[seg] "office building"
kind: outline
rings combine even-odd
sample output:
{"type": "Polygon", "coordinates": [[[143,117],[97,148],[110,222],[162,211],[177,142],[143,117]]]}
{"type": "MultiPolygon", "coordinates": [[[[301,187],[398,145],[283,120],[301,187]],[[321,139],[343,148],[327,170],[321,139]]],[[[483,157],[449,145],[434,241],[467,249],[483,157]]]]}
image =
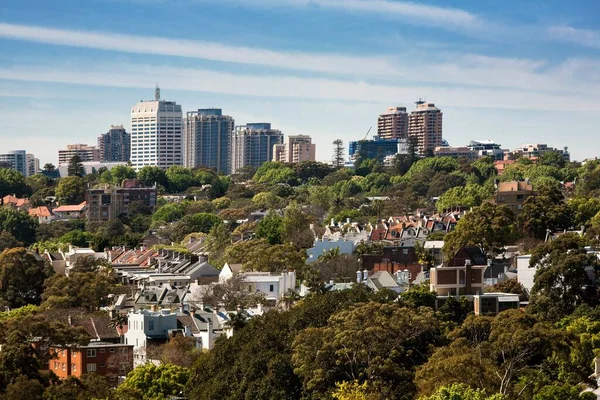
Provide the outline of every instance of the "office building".
{"type": "Polygon", "coordinates": [[[288,135],[287,138],[283,144],[275,144],[273,151],[273,161],[278,161],[288,163],[298,163],[304,161],[315,161],[316,144],[312,144],[312,137],[305,135],[288,135]]]}
{"type": "Polygon", "coordinates": [[[513,159],[517,159],[521,157],[527,158],[533,161],[537,160],[540,156],[546,153],[551,152],[556,152],[561,155],[566,162],[570,162],[570,154],[567,147],[564,147],[564,149],[559,149],[550,147],[546,144],[537,143],[539,144],[525,144],[521,146],[521,148],[516,149],[511,153],[507,152],[513,159]]]}
{"type": "Polygon", "coordinates": [[[25,150],[14,150],[9,152],[5,154],[0,154],[0,166],[13,169],[19,172],[24,176],[28,176],[27,161],[27,156],[25,150]]]}
{"type": "Polygon", "coordinates": [[[160,99],[160,91],[157,87],[155,94],[155,99],[150,101],[142,101],[131,108],[131,155],[130,160],[134,169],[138,171],[145,166],[155,166],[165,169],[171,166],[183,166],[183,119],[181,106],[172,101],[165,101],[160,99]]]}
{"type": "Polygon", "coordinates": [[[407,137],[409,121],[408,114],[405,107],[388,107],[385,112],[378,117],[378,127],[377,136],[382,139],[398,139],[407,137]]]}
{"type": "Polygon", "coordinates": [[[225,173],[229,173],[230,165],[230,141],[234,128],[235,123],[233,117],[222,114],[222,109],[210,108],[208,109],[201,109],[186,113],[184,149],[185,157],[185,166],[192,168],[201,166],[211,168],[219,172],[225,173]]]}
{"type": "Polygon", "coordinates": [[[39,163],[39,159],[34,156],[33,154],[27,152],[26,157],[26,165],[27,175],[25,176],[32,176],[36,174],[40,171],[39,163]]]}
{"type": "Polygon", "coordinates": [[[488,156],[495,160],[504,160],[504,154],[507,150],[502,149],[500,144],[498,144],[491,140],[475,140],[471,141],[467,147],[472,150],[477,158],[488,156]]]}
{"type": "Polygon", "coordinates": [[[246,166],[259,167],[264,163],[273,159],[274,145],[283,143],[283,134],[280,130],[272,129],[270,123],[253,123],[242,126],[236,126],[234,132],[231,138],[231,173],[233,174],[239,169],[246,166]]]}
{"type": "Polygon", "coordinates": [[[413,140],[416,145],[417,150],[419,154],[424,155],[428,153],[433,152],[436,147],[441,147],[443,142],[442,137],[442,112],[432,103],[428,103],[421,100],[416,102],[416,109],[411,112],[409,116],[408,136],[409,140],[413,140]]]}
{"type": "Polygon", "coordinates": [[[73,156],[78,155],[82,162],[88,162],[92,161],[99,162],[101,157],[100,154],[100,149],[94,146],[89,146],[86,144],[74,144],[70,145],[67,145],[66,149],[58,150],[59,165],[68,165],[73,156]]]}
{"type": "Polygon", "coordinates": [[[111,125],[109,131],[98,137],[98,147],[100,152],[101,162],[127,162],[130,160],[131,146],[131,136],[122,125],[111,125]]]}
{"type": "Polygon", "coordinates": [[[156,206],[157,194],[157,187],[145,187],[139,180],[133,179],[123,180],[122,186],[110,186],[103,188],[88,189],[86,195],[86,200],[88,208],[87,213],[87,217],[89,221],[103,222],[118,218],[120,215],[127,214],[129,205],[135,202],[141,203],[149,207],[153,210],[156,206]]]}
{"type": "Polygon", "coordinates": [[[375,159],[377,159],[382,162],[386,156],[398,154],[399,150],[399,139],[382,139],[376,136],[371,140],[353,141],[349,142],[349,154],[351,158],[356,158],[361,157],[375,159]]]}

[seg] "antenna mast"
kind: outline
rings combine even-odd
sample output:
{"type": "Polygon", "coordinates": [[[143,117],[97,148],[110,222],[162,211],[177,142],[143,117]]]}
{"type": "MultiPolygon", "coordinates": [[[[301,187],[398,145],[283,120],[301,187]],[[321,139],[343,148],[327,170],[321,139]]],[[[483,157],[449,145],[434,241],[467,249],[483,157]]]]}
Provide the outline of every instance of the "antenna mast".
{"type": "Polygon", "coordinates": [[[156,101],[160,101],[160,89],[157,83],[155,86],[155,99],[156,101]]]}

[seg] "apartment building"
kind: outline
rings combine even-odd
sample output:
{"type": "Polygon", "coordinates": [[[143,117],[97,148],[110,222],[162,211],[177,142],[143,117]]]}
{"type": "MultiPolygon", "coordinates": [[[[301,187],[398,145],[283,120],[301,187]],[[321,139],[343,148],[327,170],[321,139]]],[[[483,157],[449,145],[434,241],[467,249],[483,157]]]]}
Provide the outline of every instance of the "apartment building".
{"type": "Polygon", "coordinates": [[[100,162],[101,158],[100,149],[94,146],[89,146],[86,144],[72,144],[66,146],[66,149],[58,150],[58,155],[59,165],[68,165],[73,156],[78,155],[82,162],[100,162]]]}
{"type": "Polygon", "coordinates": [[[280,144],[275,144],[273,150],[273,161],[276,161],[288,163],[299,163],[303,161],[315,161],[316,145],[312,143],[311,137],[307,135],[288,135],[284,143],[280,144]]]}
{"type": "Polygon", "coordinates": [[[428,103],[421,100],[416,102],[416,109],[411,112],[409,116],[408,135],[409,140],[413,140],[416,145],[419,154],[424,155],[429,152],[433,152],[436,147],[442,147],[443,143],[442,134],[442,120],[443,114],[439,108],[435,107],[435,103],[428,103]]]}
{"type": "Polygon", "coordinates": [[[131,155],[130,160],[134,169],[138,171],[145,166],[155,166],[165,169],[171,166],[183,166],[183,124],[182,107],[175,102],[161,100],[159,88],[155,93],[155,99],[151,101],[142,101],[131,108],[131,155]]]}
{"type": "Polygon", "coordinates": [[[88,189],[86,193],[86,200],[88,208],[87,213],[88,220],[101,222],[117,218],[123,214],[127,214],[129,204],[136,202],[140,202],[153,209],[156,205],[157,193],[157,187],[145,187],[141,181],[134,179],[123,180],[122,186],[108,186],[104,188],[100,188],[88,189]]]}
{"type": "Polygon", "coordinates": [[[273,160],[273,153],[275,145],[283,143],[283,133],[279,130],[272,128],[270,123],[251,123],[241,126],[236,126],[234,132],[231,138],[231,166],[230,173],[234,173],[241,168],[246,166],[259,167],[264,163],[273,160]]]}
{"type": "Polygon", "coordinates": [[[234,118],[228,115],[223,115],[222,109],[214,108],[208,108],[186,113],[184,140],[185,165],[190,168],[198,167],[202,166],[214,169],[219,172],[225,173],[229,173],[230,167],[230,142],[234,129],[234,118]]]}
{"type": "Polygon", "coordinates": [[[497,189],[494,200],[495,204],[500,205],[507,205],[517,214],[521,212],[524,202],[530,197],[536,194],[532,184],[527,180],[525,181],[521,181],[499,182],[497,185],[497,189]]]}
{"type": "Polygon", "coordinates": [[[14,150],[4,154],[0,154],[0,166],[13,169],[19,172],[24,176],[29,176],[28,173],[27,155],[25,150],[14,150]]]}
{"type": "Polygon", "coordinates": [[[405,107],[390,107],[378,117],[378,128],[377,135],[382,139],[404,139],[407,137],[409,124],[409,116],[405,107]]]}
{"type": "Polygon", "coordinates": [[[122,125],[111,125],[111,126],[107,133],[102,134],[98,138],[98,146],[102,162],[127,162],[130,160],[131,146],[131,136],[122,125]]]}
{"type": "Polygon", "coordinates": [[[101,342],[95,342],[91,341],[87,346],[52,346],[49,351],[54,354],[54,358],[49,361],[49,369],[53,372],[61,379],[65,379],[72,376],[80,378],[87,373],[94,373],[100,376],[105,377],[116,386],[120,377],[125,377],[129,372],[133,370],[133,345],[101,342]]]}

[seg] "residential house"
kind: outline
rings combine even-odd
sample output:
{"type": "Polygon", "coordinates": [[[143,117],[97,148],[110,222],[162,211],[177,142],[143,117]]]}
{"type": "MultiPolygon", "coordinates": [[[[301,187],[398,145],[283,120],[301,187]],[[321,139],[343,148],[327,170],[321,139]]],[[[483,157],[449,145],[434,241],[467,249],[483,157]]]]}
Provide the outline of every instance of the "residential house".
{"type": "Polygon", "coordinates": [[[28,211],[29,215],[34,218],[37,218],[39,223],[42,224],[48,223],[54,220],[54,216],[46,206],[38,206],[40,207],[30,208],[28,211]]]}
{"type": "Polygon", "coordinates": [[[267,304],[272,306],[276,305],[279,300],[288,293],[296,290],[296,276],[294,271],[284,271],[281,273],[259,272],[240,272],[242,266],[238,264],[228,264],[226,263],[220,273],[219,278],[219,282],[224,282],[236,275],[241,278],[248,289],[248,293],[262,293],[265,297],[267,304]]]}
{"type": "Polygon", "coordinates": [[[141,365],[147,362],[147,350],[150,346],[166,342],[169,336],[169,332],[178,330],[177,319],[177,314],[169,309],[163,309],[158,311],[142,309],[128,314],[128,329],[125,335],[125,344],[133,347],[134,367],[141,365]]]}
{"type": "Polygon", "coordinates": [[[30,206],[29,200],[25,198],[18,198],[14,196],[10,195],[7,195],[2,198],[2,204],[6,206],[10,206],[19,210],[27,210],[30,206]]]}
{"type": "Polygon", "coordinates": [[[87,204],[85,201],[77,205],[66,205],[60,206],[52,210],[54,214],[56,219],[61,220],[76,219],[85,217],[85,213],[87,209],[87,204]]]}

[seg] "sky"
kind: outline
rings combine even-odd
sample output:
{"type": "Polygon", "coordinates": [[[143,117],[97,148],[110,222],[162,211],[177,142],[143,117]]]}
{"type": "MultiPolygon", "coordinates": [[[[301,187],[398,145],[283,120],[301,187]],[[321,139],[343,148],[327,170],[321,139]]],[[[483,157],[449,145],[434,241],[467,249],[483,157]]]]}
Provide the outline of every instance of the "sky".
{"type": "Polygon", "coordinates": [[[578,0],[577,5],[561,0],[437,0],[413,2],[390,0],[21,0],[3,1],[0,7],[0,152],[24,148],[45,162],[57,163],[57,150],[73,143],[96,144],[97,137],[116,124],[130,125],[130,110],[140,99],[152,100],[156,83],[161,87],[162,98],[182,104],[184,112],[213,106],[234,117],[237,125],[253,122],[269,122],[285,134],[309,134],[317,145],[317,160],[331,160],[334,139],[359,140],[376,132],[377,116],[391,105],[412,108],[418,97],[435,104],[444,112],[443,137],[453,146],[465,145],[472,139],[491,139],[511,150],[527,143],[544,143],[559,148],[568,147],[573,159],[596,157],[600,151],[600,1],[578,0]]]}

